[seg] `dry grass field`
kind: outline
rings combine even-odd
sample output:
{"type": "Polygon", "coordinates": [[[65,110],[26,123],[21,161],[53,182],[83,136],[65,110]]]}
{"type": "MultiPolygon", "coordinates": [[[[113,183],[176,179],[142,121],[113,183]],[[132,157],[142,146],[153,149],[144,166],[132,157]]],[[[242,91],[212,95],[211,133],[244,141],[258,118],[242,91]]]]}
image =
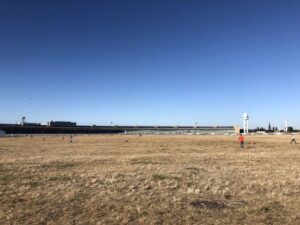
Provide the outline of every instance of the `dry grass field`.
{"type": "Polygon", "coordinates": [[[67,139],[63,140],[61,136],[43,136],[11,138],[0,138],[0,224],[128,224],[277,224],[300,224],[300,145],[289,145],[290,136],[260,136],[246,137],[245,149],[241,150],[236,136],[168,136],[100,135],[86,136],[82,135],[73,137],[73,143],[69,143],[67,139]]]}

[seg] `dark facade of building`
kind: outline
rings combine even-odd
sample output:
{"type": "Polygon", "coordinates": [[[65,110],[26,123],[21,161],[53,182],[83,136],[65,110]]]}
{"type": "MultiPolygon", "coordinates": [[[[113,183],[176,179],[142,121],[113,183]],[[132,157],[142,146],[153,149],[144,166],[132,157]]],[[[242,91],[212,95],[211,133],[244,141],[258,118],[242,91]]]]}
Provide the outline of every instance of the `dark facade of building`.
{"type": "Polygon", "coordinates": [[[177,127],[169,126],[76,126],[76,123],[68,122],[58,123],[54,122],[48,126],[38,125],[34,126],[30,126],[14,124],[0,124],[0,130],[2,130],[7,134],[62,134],[67,133],[72,134],[76,133],[87,134],[95,133],[94,134],[108,133],[139,134],[233,134],[238,133],[239,128],[235,126],[199,126],[195,127],[191,126],[175,126],[177,127]]]}
{"type": "Polygon", "coordinates": [[[76,122],[62,121],[50,121],[49,123],[48,121],[48,126],[53,127],[76,127],[76,122]]]}

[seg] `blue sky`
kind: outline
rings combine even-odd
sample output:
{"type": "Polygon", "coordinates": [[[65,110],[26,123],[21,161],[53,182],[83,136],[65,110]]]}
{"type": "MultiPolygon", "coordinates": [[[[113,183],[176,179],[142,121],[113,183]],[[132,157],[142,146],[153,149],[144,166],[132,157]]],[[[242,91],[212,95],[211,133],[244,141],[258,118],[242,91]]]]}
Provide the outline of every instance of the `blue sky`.
{"type": "Polygon", "coordinates": [[[167,124],[190,125],[196,122],[200,125],[224,125],[241,124],[241,114],[247,111],[250,115],[250,127],[267,126],[270,121],[273,126],[282,127],[285,120],[292,126],[300,128],[299,86],[300,80],[300,2],[296,0],[283,1],[271,0],[252,0],[234,1],[230,0],[194,1],[123,0],[97,1],[45,1],[41,0],[31,1],[0,0],[0,75],[1,79],[0,98],[0,123],[18,122],[23,114],[30,121],[69,120],[84,124],[108,124],[112,121],[116,124],[167,124]]]}

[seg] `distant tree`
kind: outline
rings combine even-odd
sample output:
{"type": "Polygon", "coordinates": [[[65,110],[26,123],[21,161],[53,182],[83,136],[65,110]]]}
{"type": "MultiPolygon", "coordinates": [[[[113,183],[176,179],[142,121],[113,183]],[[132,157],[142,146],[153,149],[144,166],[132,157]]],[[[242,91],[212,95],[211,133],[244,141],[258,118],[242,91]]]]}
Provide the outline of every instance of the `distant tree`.
{"type": "Polygon", "coordinates": [[[288,127],[287,131],[289,132],[293,132],[294,131],[293,127],[288,127]]]}
{"type": "Polygon", "coordinates": [[[271,125],[269,121],[268,131],[271,131],[271,125]]]}

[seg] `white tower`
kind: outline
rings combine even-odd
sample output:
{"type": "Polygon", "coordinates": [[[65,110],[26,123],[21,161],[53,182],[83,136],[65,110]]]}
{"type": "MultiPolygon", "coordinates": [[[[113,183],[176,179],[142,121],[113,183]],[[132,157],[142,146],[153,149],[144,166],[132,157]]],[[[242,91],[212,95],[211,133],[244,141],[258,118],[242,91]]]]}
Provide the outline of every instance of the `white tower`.
{"type": "Polygon", "coordinates": [[[284,129],[287,134],[288,131],[288,123],[289,122],[285,121],[285,129],[284,129]]]}
{"type": "Polygon", "coordinates": [[[243,126],[244,134],[248,134],[249,130],[248,122],[249,118],[249,115],[247,113],[243,113],[242,117],[243,119],[243,126]]]}

